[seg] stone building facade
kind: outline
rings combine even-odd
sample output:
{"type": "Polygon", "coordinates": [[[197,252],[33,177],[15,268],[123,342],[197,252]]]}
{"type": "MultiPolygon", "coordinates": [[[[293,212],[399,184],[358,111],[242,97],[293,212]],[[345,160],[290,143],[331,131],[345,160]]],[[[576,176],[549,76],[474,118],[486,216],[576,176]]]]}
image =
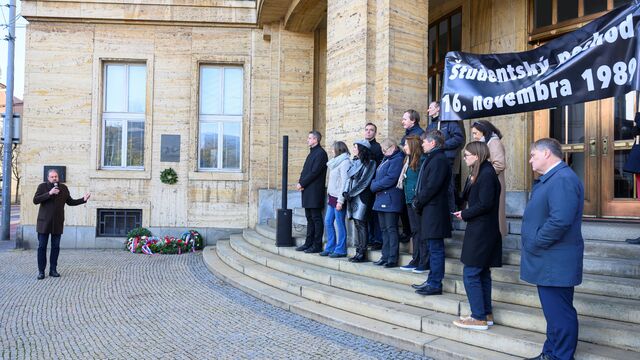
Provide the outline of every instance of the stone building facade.
{"type": "MultiPolygon", "coordinates": [[[[67,209],[63,247],[115,247],[123,240],[113,232],[131,223],[151,228],[162,234],[193,228],[201,229],[209,241],[266,220],[280,183],[282,135],[289,135],[289,191],[293,189],[306,154],[306,134],[312,129],[319,129],[327,146],[337,140],[351,142],[361,137],[366,122],[378,124],[379,139],[403,135],[400,120],[405,109],[413,108],[425,115],[429,100],[437,96],[437,67],[433,64],[431,44],[441,47],[446,38],[451,49],[455,32],[460,50],[481,53],[526,51],[546,39],[535,35],[530,24],[538,2],[526,0],[251,0],[83,1],[23,0],[23,15],[29,22],[27,33],[23,139],[23,199],[30,199],[47,166],[66,166],[66,182],[75,197],[90,191],[93,197],[87,205],[67,209]],[[456,23],[448,19],[438,42],[431,43],[430,28],[458,13],[456,23]],[[172,167],[179,177],[173,186],[160,182],[160,173],[172,167]]],[[[505,134],[504,143],[508,150],[507,167],[508,214],[518,216],[523,211],[532,177],[527,161],[529,143],[536,137],[549,135],[550,114],[542,112],[497,117],[490,120],[505,134]]],[[[22,228],[19,232],[25,246],[34,245],[37,208],[25,201],[21,209],[22,228]]],[[[563,27],[551,27],[554,34],[581,25],[588,16],[563,27]]],[[[603,216],[598,207],[593,216],[603,216]]]]}

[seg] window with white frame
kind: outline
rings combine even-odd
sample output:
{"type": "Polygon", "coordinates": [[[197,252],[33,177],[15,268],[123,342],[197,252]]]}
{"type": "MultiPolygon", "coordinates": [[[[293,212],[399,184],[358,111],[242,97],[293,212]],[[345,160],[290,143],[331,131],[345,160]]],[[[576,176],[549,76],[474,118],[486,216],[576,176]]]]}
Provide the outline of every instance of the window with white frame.
{"type": "Polygon", "coordinates": [[[198,169],[205,171],[232,171],[241,169],[242,126],[243,110],[243,68],[239,66],[219,66],[208,65],[200,67],[200,89],[198,157],[198,169]]]}
{"type": "Polygon", "coordinates": [[[146,64],[139,64],[107,63],[104,67],[104,95],[102,119],[102,168],[113,169],[144,169],[144,142],[146,91],[146,64]]]}

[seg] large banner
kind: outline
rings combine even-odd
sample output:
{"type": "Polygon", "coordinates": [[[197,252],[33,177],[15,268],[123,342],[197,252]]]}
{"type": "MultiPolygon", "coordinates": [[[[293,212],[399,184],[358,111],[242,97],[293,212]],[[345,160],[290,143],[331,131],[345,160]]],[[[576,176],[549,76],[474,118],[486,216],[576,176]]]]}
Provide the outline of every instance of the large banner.
{"type": "Polygon", "coordinates": [[[622,95],[633,90],[640,90],[637,61],[640,55],[640,49],[638,41],[640,16],[640,3],[635,3],[616,9],[581,28],[549,42],[541,47],[527,52],[481,55],[458,52],[449,52],[446,57],[443,95],[441,101],[441,120],[459,120],[531,111],[622,95]]]}

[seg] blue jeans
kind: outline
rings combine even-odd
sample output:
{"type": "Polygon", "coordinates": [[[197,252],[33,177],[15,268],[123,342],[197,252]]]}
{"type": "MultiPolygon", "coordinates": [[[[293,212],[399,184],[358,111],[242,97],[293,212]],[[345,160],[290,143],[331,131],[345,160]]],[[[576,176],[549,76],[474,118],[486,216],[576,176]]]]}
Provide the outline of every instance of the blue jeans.
{"type": "Polygon", "coordinates": [[[329,204],[326,209],[326,213],[324,225],[327,237],[327,242],[325,246],[325,252],[340,254],[342,255],[347,254],[346,241],[346,227],[345,223],[346,209],[344,208],[339,211],[329,204]],[[336,241],[336,234],[334,226],[334,220],[337,224],[338,230],[337,244],[336,241]]]}
{"type": "Polygon", "coordinates": [[[437,239],[428,239],[429,252],[430,270],[427,281],[427,283],[430,287],[440,289],[442,288],[442,282],[444,275],[445,266],[445,262],[444,239],[441,238],[437,239]]]}
{"type": "Polygon", "coordinates": [[[481,320],[486,320],[487,314],[492,314],[491,297],[491,273],[490,268],[474,267],[465,265],[463,269],[463,280],[465,288],[470,305],[471,311],[471,315],[474,319],[481,320]]]}

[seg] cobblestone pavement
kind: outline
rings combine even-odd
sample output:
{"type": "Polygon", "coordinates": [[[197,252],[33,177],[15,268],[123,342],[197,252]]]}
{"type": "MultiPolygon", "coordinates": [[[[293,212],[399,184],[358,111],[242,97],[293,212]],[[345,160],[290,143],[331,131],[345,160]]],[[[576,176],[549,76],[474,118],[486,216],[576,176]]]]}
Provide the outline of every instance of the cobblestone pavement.
{"type": "Polygon", "coordinates": [[[147,256],[112,250],[61,250],[58,269],[63,277],[37,280],[36,253],[31,250],[13,250],[0,252],[0,358],[5,359],[294,359],[421,359],[418,355],[341,331],[267,304],[224,283],[209,272],[204,265],[201,253],[177,255],[147,256]]]}

